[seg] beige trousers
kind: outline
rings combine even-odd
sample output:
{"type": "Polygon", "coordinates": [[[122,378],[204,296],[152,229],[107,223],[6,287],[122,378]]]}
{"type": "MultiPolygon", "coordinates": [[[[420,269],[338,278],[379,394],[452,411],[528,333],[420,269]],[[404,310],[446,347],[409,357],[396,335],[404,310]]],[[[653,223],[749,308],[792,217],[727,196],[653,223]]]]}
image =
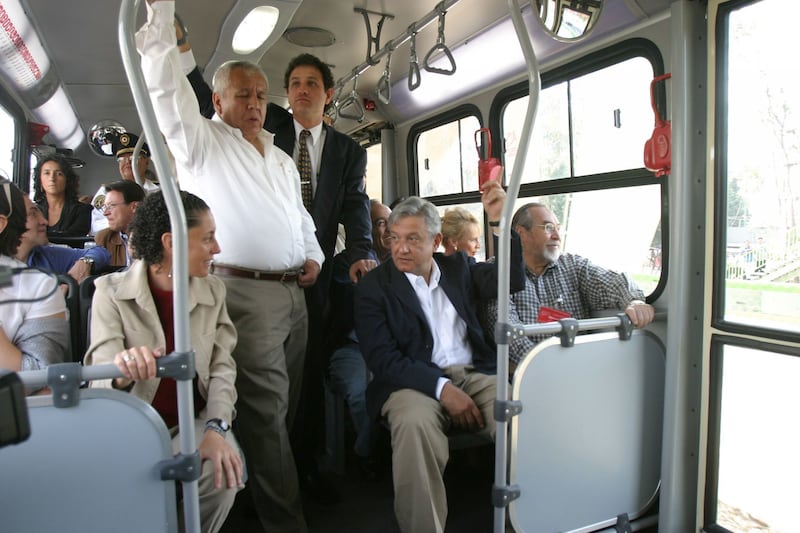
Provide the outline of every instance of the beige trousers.
{"type": "Polygon", "coordinates": [[[228,312],[238,332],[238,342],[233,354],[237,364],[237,415],[235,429],[246,460],[249,478],[248,483],[263,530],[272,533],[301,533],[307,530],[303,514],[294,459],[290,445],[288,429],[296,411],[301,386],[308,324],[304,292],[296,284],[220,276],[226,284],[228,312]]]}
{"type": "MultiPolygon", "coordinates": [[[[380,411],[388,420],[391,433],[394,498],[394,509],[400,529],[405,533],[440,533],[444,531],[447,515],[447,502],[443,474],[449,458],[449,450],[447,434],[451,426],[449,416],[437,400],[412,389],[401,389],[391,394],[380,411]]],[[[496,395],[496,378],[476,371],[470,366],[454,366],[444,370],[453,383],[472,398],[482,414],[486,426],[479,432],[488,434],[494,440],[495,430],[493,408],[496,395]]]]}

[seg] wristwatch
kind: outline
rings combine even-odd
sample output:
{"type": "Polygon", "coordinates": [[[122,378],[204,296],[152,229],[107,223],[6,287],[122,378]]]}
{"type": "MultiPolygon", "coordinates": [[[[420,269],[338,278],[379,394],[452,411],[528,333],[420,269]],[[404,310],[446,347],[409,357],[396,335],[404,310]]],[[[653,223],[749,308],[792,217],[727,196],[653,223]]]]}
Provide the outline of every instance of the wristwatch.
{"type": "Polygon", "coordinates": [[[94,263],[95,262],[93,258],[86,256],[79,258],[79,261],[83,262],[89,265],[90,272],[92,272],[93,271],[94,263]]]}
{"type": "Polygon", "coordinates": [[[218,418],[214,418],[216,419],[211,419],[206,422],[205,430],[211,430],[216,432],[225,437],[227,432],[230,430],[230,426],[225,420],[218,418]]]}

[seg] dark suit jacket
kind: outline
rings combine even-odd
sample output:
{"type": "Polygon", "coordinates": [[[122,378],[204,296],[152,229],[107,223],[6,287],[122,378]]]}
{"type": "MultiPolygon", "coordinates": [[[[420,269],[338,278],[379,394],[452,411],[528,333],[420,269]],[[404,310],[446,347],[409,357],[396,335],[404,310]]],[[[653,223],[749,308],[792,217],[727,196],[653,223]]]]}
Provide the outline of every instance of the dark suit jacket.
{"type": "MultiPolygon", "coordinates": [[[[413,288],[405,275],[389,260],[370,272],[356,286],[354,307],[356,331],[365,360],[374,377],[367,389],[367,408],[371,418],[379,417],[382,406],[392,392],[410,387],[434,398],[438,379],[444,376],[444,371],[432,362],[433,340],[431,331],[413,288]]],[[[462,251],[449,256],[438,253],[433,256],[441,271],[440,285],[460,316],[466,323],[468,340],[473,352],[473,363],[478,370],[488,373],[494,372],[496,367],[496,352],[487,342],[476,314],[478,301],[497,297],[497,268],[495,263],[471,263],[462,251]]],[[[524,289],[524,265],[518,236],[512,231],[510,282],[511,293],[524,289]]]]}
{"type": "MultiPolygon", "coordinates": [[[[369,257],[372,244],[369,200],[364,188],[367,158],[366,151],[350,137],[323,124],[326,133],[311,211],[316,228],[316,234],[326,260],[316,284],[320,298],[316,305],[321,305],[330,283],[338,224],[342,222],[346,231],[346,247],[349,264],[369,257]]],[[[275,135],[275,144],[292,158],[295,145],[295,132],[292,114],[278,105],[269,103],[264,128],[275,135]]],[[[209,118],[213,115],[212,92],[196,67],[188,76],[199,102],[201,113],[209,118]]]]}

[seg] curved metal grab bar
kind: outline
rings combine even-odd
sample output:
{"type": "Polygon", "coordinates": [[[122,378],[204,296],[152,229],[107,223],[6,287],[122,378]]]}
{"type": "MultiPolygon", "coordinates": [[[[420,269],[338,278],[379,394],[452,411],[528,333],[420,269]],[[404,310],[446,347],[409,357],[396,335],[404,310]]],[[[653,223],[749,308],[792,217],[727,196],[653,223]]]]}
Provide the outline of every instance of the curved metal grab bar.
{"type": "MultiPolygon", "coordinates": [[[[180,197],[176,178],[172,175],[165,144],[156,141],[151,147],[151,155],[154,160],[170,218],[174,249],[173,265],[174,339],[175,352],[185,353],[191,351],[189,324],[189,314],[188,233],[185,214],[180,197]]],[[[134,100],[147,138],[161,139],[160,131],[141,67],[141,61],[134,42],[136,12],[141,0],[122,0],[119,13],[118,34],[121,56],[134,100]]],[[[196,481],[183,481],[184,513],[186,531],[200,532],[198,485],[196,481]]],[[[185,428],[194,427],[194,397],[191,380],[176,382],[179,406],[179,427],[185,428]]],[[[194,454],[197,450],[194,431],[179,431],[179,449],[181,454],[187,456],[194,454]]]]}

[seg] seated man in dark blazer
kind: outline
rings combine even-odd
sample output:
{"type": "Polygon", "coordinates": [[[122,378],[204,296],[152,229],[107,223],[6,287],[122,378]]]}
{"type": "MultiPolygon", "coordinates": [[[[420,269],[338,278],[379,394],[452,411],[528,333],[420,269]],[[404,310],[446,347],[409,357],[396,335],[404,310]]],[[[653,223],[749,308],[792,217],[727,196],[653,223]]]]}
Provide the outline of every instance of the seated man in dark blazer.
{"type": "MultiPolygon", "coordinates": [[[[436,251],[442,240],[440,219],[435,205],[417,197],[410,197],[395,207],[389,218],[387,234],[391,247],[391,258],[369,273],[357,284],[354,309],[356,330],[365,360],[374,377],[367,389],[367,409],[372,417],[387,417],[391,433],[395,512],[401,531],[408,533],[443,532],[447,516],[447,503],[442,475],[448,460],[448,441],[446,433],[453,426],[494,436],[493,408],[496,395],[496,352],[487,344],[476,314],[476,302],[497,296],[497,269],[494,263],[470,263],[463,251],[447,257],[436,251]]],[[[489,182],[482,190],[482,200],[490,221],[498,221],[505,194],[496,182],[489,182]]],[[[512,293],[524,288],[524,268],[518,236],[512,231],[510,286],[512,293]]]]}

